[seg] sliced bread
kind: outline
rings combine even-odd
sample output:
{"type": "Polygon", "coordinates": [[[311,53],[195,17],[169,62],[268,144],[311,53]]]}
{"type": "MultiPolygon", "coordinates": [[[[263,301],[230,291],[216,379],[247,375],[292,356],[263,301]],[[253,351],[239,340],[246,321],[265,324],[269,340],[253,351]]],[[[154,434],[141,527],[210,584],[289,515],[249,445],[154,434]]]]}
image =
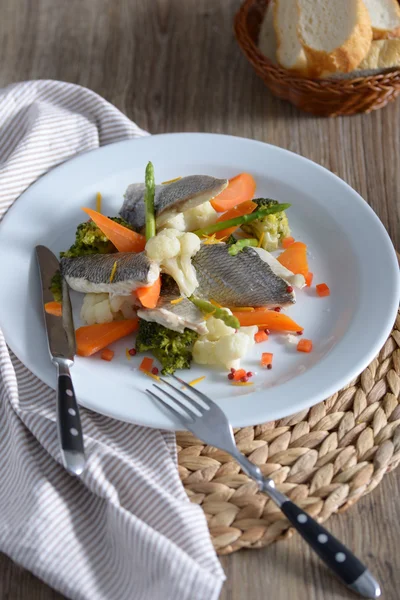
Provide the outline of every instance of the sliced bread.
{"type": "Polygon", "coordinates": [[[277,44],[277,58],[280,65],[285,68],[305,75],[307,71],[307,58],[297,34],[298,15],[297,0],[275,0],[274,13],[274,26],[276,34],[277,44]]]}
{"type": "Polygon", "coordinates": [[[364,60],[361,62],[356,71],[347,74],[339,73],[329,76],[333,79],[344,78],[348,79],[360,77],[365,77],[371,75],[375,75],[388,69],[400,68],[400,39],[398,38],[392,39],[374,40],[371,45],[370,51],[364,60]]]}
{"type": "Polygon", "coordinates": [[[323,74],[339,71],[344,72],[349,72],[355,69],[368,53],[372,39],[372,30],[370,17],[365,5],[362,0],[317,0],[297,0],[298,14],[298,35],[306,55],[309,69],[313,76],[317,77],[323,74]]]}
{"type": "Polygon", "coordinates": [[[274,0],[272,0],[268,6],[261,25],[259,34],[258,45],[261,52],[275,64],[277,63],[277,58],[276,54],[277,48],[277,43],[274,25],[274,0]]]}
{"type": "Polygon", "coordinates": [[[400,7],[397,0],[363,0],[368,10],[370,15],[374,39],[382,39],[400,36],[400,7]]]}

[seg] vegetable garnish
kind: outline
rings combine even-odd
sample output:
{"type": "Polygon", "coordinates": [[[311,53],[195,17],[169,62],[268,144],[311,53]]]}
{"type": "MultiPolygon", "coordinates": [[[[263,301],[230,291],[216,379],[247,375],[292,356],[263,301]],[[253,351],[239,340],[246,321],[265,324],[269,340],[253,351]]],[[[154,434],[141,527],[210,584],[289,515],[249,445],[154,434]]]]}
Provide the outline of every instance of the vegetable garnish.
{"type": "Polygon", "coordinates": [[[159,276],[155,282],[151,286],[137,288],[134,292],[142,304],[146,308],[155,308],[157,304],[160,295],[161,287],[161,277],[159,276]]]}
{"type": "Polygon", "coordinates": [[[156,229],[154,207],[155,185],[154,173],[154,169],[153,164],[149,161],[146,167],[145,178],[145,187],[146,185],[144,201],[145,207],[145,226],[146,240],[148,240],[156,235],[156,229]]]}
{"type": "Polygon", "coordinates": [[[229,247],[228,251],[230,255],[235,256],[236,255],[246,247],[255,247],[259,246],[257,239],[249,238],[246,238],[239,240],[234,244],[229,246],[229,247]]]}
{"type": "Polygon", "coordinates": [[[101,213],[102,200],[102,196],[100,192],[99,191],[96,195],[96,211],[99,213],[101,213]]]}
{"type": "Polygon", "coordinates": [[[106,347],[116,341],[134,332],[138,327],[138,319],[130,319],[128,320],[114,321],[107,323],[90,325],[81,327],[76,330],[76,334],[77,354],[81,356],[90,356],[106,347]]]}
{"type": "Polygon", "coordinates": [[[296,332],[302,329],[300,325],[299,325],[287,315],[282,313],[278,313],[270,310],[263,310],[251,312],[240,312],[235,310],[233,313],[238,320],[241,326],[250,326],[257,325],[260,327],[267,328],[273,331],[292,331],[296,332]]]}
{"type": "Polygon", "coordinates": [[[140,319],[139,324],[139,329],[136,341],[136,350],[139,352],[151,352],[161,364],[163,374],[172,374],[178,369],[190,368],[190,364],[192,359],[192,347],[194,343],[198,338],[198,334],[195,332],[186,328],[180,333],[169,329],[155,322],[150,322],[140,319]]]}
{"type": "Polygon", "coordinates": [[[216,307],[210,302],[197,298],[191,295],[188,299],[202,312],[206,315],[213,316],[218,319],[220,319],[229,327],[236,329],[240,328],[240,324],[237,318],[230,314],[225,309],[216,307]]]}
{"type": "Polygon", "coordinates": [[[245,369],[241,368],[236,370],[232,373],[233,375],[233,380],[238,381],[242,379],[244,376],[245,378],[247,373],[246,373],[245,369]]]}
{"type": "Polygon", "coordinates": [[[145,237],[109,218],[89,208],[82,208],[83,211],[90,216],[93,221],[115,247],[120,252],[140,252],[144,250],[146,241],[145,237]]]}
{"type": "Polygon", "coordinates": [[[110,284],[113,281],[116,273],[117,267],[117,261],[115,261],[112,268],[110,276],[110,284]]]}
{"type": "Polygon", "coordinates": [[[291,271],[295,274],[300,274],[306,277],[309,271],[306,252],[307,252],[307,248],[306,244],[299,242],[294,242],[285,250],[281,253],[277,259],[282,265],[291,271]]]}
{"type": "Polygon", "coordinates": [[[157,375],[156,375],[149,371],[143,370],[142,369],[143,374],[144,374],[149,377],[157,381],[161,381],[160,377],[157,375]]]}
{"type": "Polygon", "coordinates": [[[323,284],[318,284],[316,285],[316,289],[317,295],[321,297],[325,297],[330,295],[330,289],[326,283],[321,283],[323,284]]]}
{"type": "Polygon", "coordinates": [[[185,298],[181,297],[170,301],[170,304],[175,305],[176,305],[183,301],[184,299],[185,298]]]}
{"type": "Polygon", "coordinates": [[[252,175],[246,173],[242,173],[229,180],[228,186],[215,198],[210,203],[217,212],[225,212],[231,208],[251,199],[254,195],[256,188],[256,183],[252,175]]]}
{"type": "Polygon", "coordinates": [[[289,208],[292,204],[279,204],[279,203],[269,208],[260,209],[252,213],[220,222],[214,224],[204,228],[196,230],[194,233],[200,237],[219,232],[232,227],[238,227],[264,217],[270,214],[275,214],[284,211],[289,208]]]}
{"type": "Polygon", "coordinates": [[[306,284],[307,287],[311,287],[313,279],[313,273],[309,271],[305,278],[306,284]]]}
{"type": "MultiPolygon", "coordinates": [[[[220,216],[217,220],[217,224],[228,221],[234,218],[242,217],[242,216],[251,214],[256,210],[257,206],[253,201],[250,200],[232,208],[220,216]]],[[[230,236],[237,231],[238,227],[237,226],[224,229],[214,234],[220,241],[230,236]]]]}
{"type": "Polygon", "coordinates": [[[187,385],[193,386],[197,385],[199,383],[204,380],[206,376],[202,376],[200,377],[195,379],[188,383],[190,384],[187,385]]]}
{"type": "Polygon", "coordinates": [[[286,249],[295,242],[295,239],[291,236],[282,239],[282,246],[285,250],[286,249]]]}
{"type": "Polygon", "coordinates": [[[256,309],[253,307],[247,306],[249,307],[226,307],[233,312],[255,312],[256,309]]]}
{"type": "Polygon", "coordinates": [[[162,182],[162,185],[167,185],[175,182],[180,180],[181,178],[182,180],[182,176],[179,176],[179,177],[169,180],[162,182]]]}
{"type": "Polygon", "coordinates": [[[205,238],[203,242],[206,245],[220,244],[223,240],[222,238],[217,240],[216,235],[215,233],[210,236],[205,236],[205,238]]]}
{"type": "MultiPolygon", "coordinates": [[[[253,222],[243,225],[243,230],[247,233],[255,237],[261,241],[260,246],[265,250],[271,252],[279,247],[281,240],[289,236],[290,232],[288,218],[284,210],[274,214],[274,213],[261,216],[253,222]]],[[[256,211],[274,209],[279,205],[278,201],[268,198],[258,198],[253,200],[257,207],[256,211]]]]}
{"type": "Polygon", "coordinates": [[[313,345],[311,340],[303,339],[302,339],[298,342],[297,347],[297,351],[306,353],[310,353],[312,350],[313,345]]]}
{"type": "Polygon", "coordinates": [[[254,382],[250,382],[246,381],[247,382],[237,381],[232,381],[232,385],[239,386],[250,386],[254,385],[254,382]]]}
{"type": "Polygon", "coordinates": [[[273,354],[271,353],[262,353],[261,360],[261,366],[265,368],[271,369],[272,367],[273,354]]]}
{"type": "Polygon", "coordinates": [[[257,244],[257,247],[262,247],[262,245],[265,235],[265,231],[262,232],[257,244]]]}
{"type": "Polygon", "coordinates": [[[62,306],[61,302],[58,302],[55,301],[51,302],[47,302],[44,306],[46,314],[50,314],[54,316],[61,317],[62,315],[62,306]]]}
{"type": "Polygon", "coordinates": [[[113,351],[110,349],[104,349],[101,353],[101,359],[110,362],[114,357],[114,351],[113,351]]]}
{"type": "Polygon", "coordinates": [[[63,301],[62,300],[62,277],[60,272],[58,269],[54,275],[51,280],[50,290],[52,293],[54,301],[59,302],[63,301]]]}
{"type": "Polygon", "coordinates": [[[154,362],[152,358],[148,357],[144,357],[139,367],[140,370],[150,372],[152,368],[154,362]]]}
{"type": "Polygon", "coordinates": [[[264,330],[257,332],[254,337],[256,343],[261,343],[268,340],[268,336],[264,330]]]}

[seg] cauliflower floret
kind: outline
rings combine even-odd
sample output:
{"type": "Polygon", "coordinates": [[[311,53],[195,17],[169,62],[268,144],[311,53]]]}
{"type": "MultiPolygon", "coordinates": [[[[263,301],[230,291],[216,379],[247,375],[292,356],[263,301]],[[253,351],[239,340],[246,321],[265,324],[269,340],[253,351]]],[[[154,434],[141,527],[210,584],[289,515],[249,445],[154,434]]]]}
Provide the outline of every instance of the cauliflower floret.
{"type": "Polygon", "coordinates": [[[240,361],[249,351],[254,344],[254,336],[258,329],[257,327],[242,327],[237,332],[232,328],[228,327],[220,320],[211,317],[207,321],[208,334],[198,339],[195,343],[193,349],[193,361],[199,364],[218,365],[223,366],[227,369],[240,367],[240,361]],[[220,331],[220,336],[217,335],[220,331]]]}
{"type": "Polygon", "coordinates": [[[188,232],[214,224],[218,218],[218,213],[215,211],[210,202],[206,202],[198,206],[176,215],[166,222],[163,227],[166,228],[172,228],[183,232],[187,231],[188,232]]]}
{"type": "Polygon", "coordinates": [[[111,298],[108,294],[102,293],[89,293],[85,295],[80,315],[82,321],[88,325],[107,323],[122,317],[128,319],[133,318],[136,314],[133,307],[134,297],[120,296],[115,296],[111,298]]]}
{"type": "MultiPolygon", "coordinates": [[[[291,235],[288,219],[285,210],[277,213],[267,215],[248,224],[241,226],[243,230],[252,235],[258,239],[262,239],[262,248],[270,252],[277,249],[281,240],[291,235]]],[[[253,200],[257,205],[259,209],[272,207],[278,203],[277,201],[268,199],[259,198],[253,200]]]]}
{"type": "Polygon", "coordinates": [[[158,262],[163,272],[168,273],[175,280],[179,287],[182,294],[189,297],[194,291],[198,285],[195,269],[192,264],[191,259],[197,253],[200,248],[200,239],[194,234],[189,232],[185,233],[172,229],[164,229],[146,243],[146,253],[149,258],[158,262]]]}

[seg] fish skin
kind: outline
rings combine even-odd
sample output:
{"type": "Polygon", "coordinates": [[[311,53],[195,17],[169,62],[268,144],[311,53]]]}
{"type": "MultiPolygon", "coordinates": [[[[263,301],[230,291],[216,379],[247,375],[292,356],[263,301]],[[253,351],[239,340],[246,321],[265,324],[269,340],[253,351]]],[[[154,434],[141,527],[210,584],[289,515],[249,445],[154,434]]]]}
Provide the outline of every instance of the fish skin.
{"type": "Polygon", "coordinates": [[[63,257],[60,262],[60,269],[68,284],[75,291],[86,293],[109,293],[117,295],[129,295],[133,290],[150,285],[156,280],[160,273],[158,265],[149,259],[144,252],[139,253],[128,253],[96,254],[71,258],[63,257]],[[116,261],[117,267],[112,282],[110,282],[111,274],[116,261]]]}
{"type": "Polygon", "coordinates": [[[190,301],[184,297],[182,301],[176,304],[171,304],[171,301],[181,298],[179,288],[173,279],[169,277],[163,277],[163,282],[160,297],[156,308],[152,309],[139,309],[137,312],[138,317],[148,321],[156,322],[170,329],[183,333],[185,328],[191,329],[202,335],[207,335],[207,328],[203,313],[190,301]]]}
{"type": "Polygon", "coordinates": [[[249,306],[256,307],[263,306],[272,307],[289,305],[295,302],[295,293],[287,291],[288,283],[283,279],[275,274],[267,263],[261,259],[257,252],[252,247],[246,247],[235,256],[230,255],[226,244],[217,244],[207,245],[203,244],[191,261],[196,269],[199,286],[195,291],[195,295],[208,300],[212,299],[223,306],[236,307],[249,306]]]}
{"type": "MultiPolygon", "coordinates": [[[[155,195],[154,202],[157,228],[162,226],[175,215],[200,205],[214,198],[226,188],[229,180],[219,179],[205,175],[193,175],[182,178],[174,183],[155,186],[155,195]]],[[[134,183],[127,188],[123,205],[120,211],[120,216],[130,223],[137,231],[141,231],[145,225],[145,208],[144,203],[145,183],[134,183]]]]}

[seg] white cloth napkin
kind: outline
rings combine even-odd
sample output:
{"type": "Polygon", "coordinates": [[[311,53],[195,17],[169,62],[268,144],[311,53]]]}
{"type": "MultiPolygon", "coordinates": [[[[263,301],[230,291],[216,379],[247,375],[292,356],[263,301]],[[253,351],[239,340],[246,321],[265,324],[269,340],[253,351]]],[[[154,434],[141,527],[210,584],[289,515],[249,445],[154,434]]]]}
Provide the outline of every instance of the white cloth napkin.
{"type": "MultiPolygon", "coordinates": [[[[178,476],[174,434],[118,422],[83,409],[81,415],[87,454],[87,467],[81,478],[70,477],[61,464],[55,421],[55,392],[40,381],[9,351],[0,329],[0,550],[72,600],[212,600],[218,598],[225,576],[213,549],[202,510],[188,501],[178,476]]],[[[91,91],[82,87],[57,81],[32,81],[12,85],[0,91],[0,220],[11,205],[28,186],[51,168],[77,154],[119,140],[147,135],[113,106],[91,91]]]]}

